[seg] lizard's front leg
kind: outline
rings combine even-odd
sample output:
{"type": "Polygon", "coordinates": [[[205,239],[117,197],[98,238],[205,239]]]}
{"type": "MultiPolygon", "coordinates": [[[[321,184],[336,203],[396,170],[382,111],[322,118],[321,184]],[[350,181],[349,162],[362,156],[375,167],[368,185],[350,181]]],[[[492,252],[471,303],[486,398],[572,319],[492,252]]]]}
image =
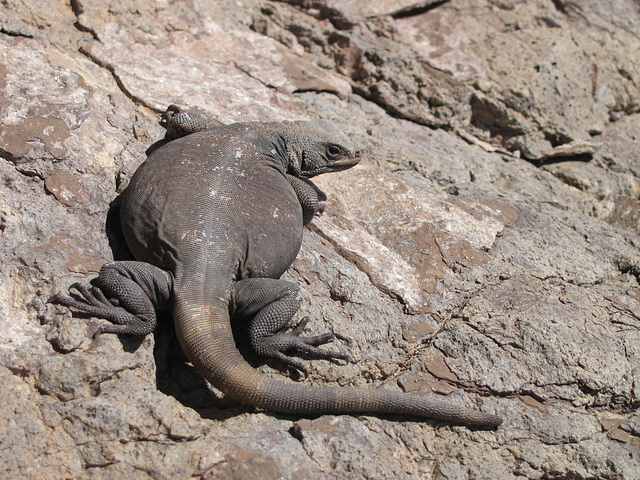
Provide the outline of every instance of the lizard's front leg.
{"type": "Polygon", "coordinates": [[[251,278],[236,282],[232,291],[231,313],[233,317],[253,317],[249,327],[249,334],[251,346],[255,352],[262,356],[275,358],[305,373],[307,368],[299,361],[286,354],[287,351],[295,351],[308,354],[317,358],[350,360],[349,356],[342,353],[323,350],[317,346],[333,341],[334,335],[330,333],[309,337],[300,336],[309,320],[308,316],[303,318],[299,324],[290,331],[284,331],[299,308],[299,300],[297,299],[298,287],[290,282],[268,278],[251,278]]]}
{"type": "Polygon", "coordinates": [[[303,210],[303,224],[306,225],[313,219],[314,215],[323,213],[324,209],[324,203],[327,199],[326,195],[310,180],[297,177],[293,175],[287,174],[287,178],[298,198],[303,210]]]}
{"type": "Polygon", "coordinates": [[[120,261],[103,265],[98,277],[92,280],[90,286],[79,283],[74,284],[69,288],[70,296],[56,294],[50,298],[49,302],[66,306],[109,320],[113,324],[100,326],[94,336],[103,333],[127,334],[144,336],[152,332],[156,325],[156,310],[166,308],[171,299],[173,287],[173,279],[170,273],[144,262],[120,261]]]}

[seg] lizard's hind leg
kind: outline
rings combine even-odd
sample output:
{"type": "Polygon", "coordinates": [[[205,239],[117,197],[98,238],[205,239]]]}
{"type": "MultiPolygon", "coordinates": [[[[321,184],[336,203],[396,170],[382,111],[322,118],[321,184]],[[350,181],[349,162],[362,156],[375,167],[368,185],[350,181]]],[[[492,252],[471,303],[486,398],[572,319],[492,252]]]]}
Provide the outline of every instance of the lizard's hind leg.
{"type": "Polygon", "coordinates": [[[303,363],[284,352],[292,352],[305,353],[313,357],[331,360],[338,359],[350,361],[350,357],[343,353],[324,350],[317,347],[334,340],[334,335],[330,333],[305,338],[301,334],[309,320],[308,316],[303,318],[299,324],[289,331],[285,331],[299,307],[297,295],[299,289],[296,285],[282,280],[266,278],[252,278],[237,282],[233,288],[232,315],[238,317],[253,317],[249,327],[249,334],[251,346],[255,352],[262,356],[275,358],[290,366],[303,372],[307,370],[303,363]]]}

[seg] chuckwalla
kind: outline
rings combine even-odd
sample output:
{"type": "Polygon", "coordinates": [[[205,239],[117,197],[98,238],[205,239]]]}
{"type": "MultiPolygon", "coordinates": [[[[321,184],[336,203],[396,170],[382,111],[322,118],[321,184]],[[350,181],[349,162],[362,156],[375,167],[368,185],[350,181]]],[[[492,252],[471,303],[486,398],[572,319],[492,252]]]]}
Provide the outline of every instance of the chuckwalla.
{"type": "Polygon", "coordinates": [[[323,358],[349,358],[317,347],[332,340],[331,334],[308,337],[300,336],[307,318],[292,330],[286,329],[299,306],[298,286],[280,279],[300,250],[304,225],[323,209],[324,194],[308,179],[314,176],[351,168],[361,160],[361,150],[333,123],[323,120],[264,123],[240,123],[215,127],[202,117],[171,106],[167,111],[167,138],[173,140],[155,150],[134,174],[124,194],[121,207],[122,228],[128,245],[138,261],[118,261],[104,265],[91,287],[74,283],[72,297],[56,295],[50,300],[112,321],[99,329],[98,333],[146,335],[155,330],[157,309],[172,310],[177,335],[185,354],[204,378],[230,398],[267,410],[300,414],[375,412],[398,413],[436,418],[458,423],[496,428],[503,420],[495,415],[462,407],[446,400],[382,389],[307,385],[265,376],[250,366],[236,348],[230,322],[241,317],[252,318],[249,328],[250,345],[260,355],[273,357],[302,370],[304,366],[286,353],[294,350],[323,358]]]}

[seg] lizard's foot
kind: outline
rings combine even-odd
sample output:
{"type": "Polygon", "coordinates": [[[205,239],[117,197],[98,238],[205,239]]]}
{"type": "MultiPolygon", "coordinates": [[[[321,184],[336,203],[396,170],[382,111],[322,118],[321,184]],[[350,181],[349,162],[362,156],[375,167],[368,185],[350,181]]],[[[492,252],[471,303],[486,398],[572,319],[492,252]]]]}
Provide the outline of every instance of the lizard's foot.
{"type": "Polygon", "coordinates": [[[119,307],[119,301],[116,299],[107,299],[103,292],[98,288],[94,286],[90,287],[81,283],[74,283],[69,288],[69,296],[65,296],[60,294],[55,294],[49,299],[49,303],[62,305],[79,310],[86,313],[97,316],[103,316],[104,313],[114,307],[119,307]]]}
{"type": "Polygon", "coordinates": [[[303,363],[284,352],[294,352],[307,354],[315,358],[330,360],[343,360],[349,362],[353,362],[350,356],[343,353],[324,350],[317,347],[333,341],[335,337],[332,333],[327,333],[320,335],[308,337],[300,337],[309,321],[309,317],[304,317],[297,326],[289,332],[278,332],[268,337],[263,338],[254,348],[260,355],[270,357],[279,360],[288,366],[296,369],[306,374],[307,368],[303,363]]]}
{"type": "Polygon", "coordinates": [[[119,300],[112,298],[107,298],[99,287],[93,286],[88,286],[81,283],[74,283],[69,288],[69,296],[65,296],[60,294],[55,294],[49,299],[49,303],[63,305],[91,315],[109,320],[112,324],[101,325],[92,336],[95,338],[103,333],[126,334],[133,334],[138,335],[141,330],[145,336],[148,332],[148,322],[129,312],[124,308],[120,306],[119,300]]]}

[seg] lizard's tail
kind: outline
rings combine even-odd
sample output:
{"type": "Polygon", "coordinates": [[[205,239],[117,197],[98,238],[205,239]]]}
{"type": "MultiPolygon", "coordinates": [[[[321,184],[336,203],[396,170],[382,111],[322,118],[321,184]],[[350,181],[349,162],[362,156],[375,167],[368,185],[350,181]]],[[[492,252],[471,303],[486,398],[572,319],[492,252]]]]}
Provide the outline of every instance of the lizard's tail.
{"type": "Polygon", "coordinates": [[[492,428],[502,424],[502,417],[459,406],[446,401],[426,396],[378,389],[347,387],[323,387],[304,385],[271,378],[259,373],[247,363],[237,349],[232,333],[227,309],[208,306],[194,307],[177,306],[175,314],[176,331],[183,349],[198,371],[207,381],[227,395],[241,402],[271,411],[300,414],[356,413],[397,413],[434,418],[461,424],[475,425],[492,428]]]}

